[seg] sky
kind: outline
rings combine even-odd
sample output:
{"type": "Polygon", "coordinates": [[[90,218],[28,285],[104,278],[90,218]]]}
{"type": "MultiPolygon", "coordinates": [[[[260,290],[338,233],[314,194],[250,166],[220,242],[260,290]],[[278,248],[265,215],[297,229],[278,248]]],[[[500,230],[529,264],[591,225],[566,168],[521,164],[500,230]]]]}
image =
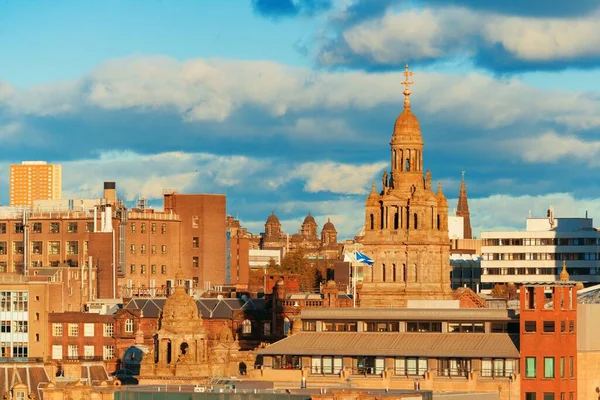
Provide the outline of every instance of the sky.
{"type": "Polygon", "coordinates": [[[383,169],[389,169],[389,144],[395,119],[402,110],[402,73],[407,62],[414,72],[411,105],[420,122],[425,145],[424,165],[443,186],[452,214],[464,170],[474,233],[493,230],[523,229],[528,214],[542,217],[552,205],[557,217],[600,217],[600,6],[597,0],[516,0],[492,1],[470,0],[152,0],[18,1],[0,0],[0,149],[0,203],[8,205],[8,167],[24,160],[42,160],[63,165],[63,198],[99,197],[104,181],[116,181],[119,196],[131,204],[139,197],[146,197],[154,208],[162,208],[162,189],[175,189],[182,193],[226,193],[228,211],[253,233],[262,232],[268,215],[274,210],[288,234],[297,232],[304,217],[310,212],[321,226],[330,218],[342,238],[351,238],[364,223],[364,202],[373,181],[379,182],[383,169]]]}

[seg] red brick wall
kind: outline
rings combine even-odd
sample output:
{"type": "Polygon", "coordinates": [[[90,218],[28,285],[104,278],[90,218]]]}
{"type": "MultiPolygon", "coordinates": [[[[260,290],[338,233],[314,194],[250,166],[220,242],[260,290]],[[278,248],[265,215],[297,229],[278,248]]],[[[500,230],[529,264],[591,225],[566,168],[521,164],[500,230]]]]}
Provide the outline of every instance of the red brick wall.
{"type": "Polygon", "coordinates": [[[229,283],[237,285],[241,287],[247,287],[249,282],[249,256],[250,240],[247,238],[232,237],[230,243],[230,273],[231,279],[229,283]]]}
{"type": "Polygon", "coordinates": [[[553,293],[553,308],[544,308],[546,302],[543,285],[533,287],[522,287],[520,291],[520,343],[521,399],[525,399],[525,392],[537,393],[536,398],[541,399],[544,393],[555,393],[555,399],[561,399],[561,393],[565,393],[565,398],[569,400],[569,393],[574,393],[574,398],[577,399],[577,334],[576,330],[577,296],[575,287],[552,287],[553,293]],[[554,378],[544,378],[544,357],[555,357],[554,378]],[[536,357],[536,377],[527,378],[526,373],[527,357],[536,357]],[[555,323],[554,333],[544,333],[544,322],[551,322],[555,323]],[[526,322],[536,322],[535,332],[526,332],[526,322]],[[560,365],[562,356],[565,360],[564,379],[560,374],[560,365]],[[570,357],[573,357],[573,379],[569,370],[570,357]],[[561,332],[561,322],[565,322],[565,332],[561,332]],[[569,328],[571,322],[574,328],[572,333],[569,328]]]}
{"type": "MultiPolygon", "coordinates": [[[[97,267],[96,294],[96,298],[105,299],[113,298],[113,289],[116,290],[116,283],[113,279],[113,233],[96,232],[89,235],[89,244],[88,253],[92,258],[92,265],[97,267]]],[[[118,244],[118,239],[115,231],[115,245],[118,244]]],[[[115,275],[116,277],[116,268],[115,275]]]]}

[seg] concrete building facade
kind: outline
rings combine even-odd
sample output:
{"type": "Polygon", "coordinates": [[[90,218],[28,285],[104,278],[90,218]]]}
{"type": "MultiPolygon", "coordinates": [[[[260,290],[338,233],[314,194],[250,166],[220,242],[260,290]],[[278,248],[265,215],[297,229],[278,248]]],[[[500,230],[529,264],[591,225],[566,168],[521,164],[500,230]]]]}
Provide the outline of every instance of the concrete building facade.
{"type": "Polygon", "coordinates": [[[62,172],[61,165],[55,164],[48,164],[44,161],[23,161],[22,164],[16,164],[10,165],[9,190],[9,201],[10,206],[27,206],[32,207],[35,200],[60,199],[62,191],[62,172]]]}

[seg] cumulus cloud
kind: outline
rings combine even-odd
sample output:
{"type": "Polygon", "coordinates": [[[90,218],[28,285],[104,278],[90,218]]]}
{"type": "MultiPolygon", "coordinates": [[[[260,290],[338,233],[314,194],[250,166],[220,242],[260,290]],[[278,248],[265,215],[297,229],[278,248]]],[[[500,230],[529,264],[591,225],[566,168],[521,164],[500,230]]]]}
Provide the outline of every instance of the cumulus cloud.
{"type": "Polygon", "coordinates": [[[304,188],[306,192],[318,192],[327,191],[335,193],[358,194],[363,194],[367,193],[368,181],[372,178],[387,165],[387,162],[361,165],[353,165],[330,162],[313,162],[301,164],[292,176],[304,178],[306,182],[304,188]]]}
{"type": "Polygon", "coordinates": [[[302,16],[311,16],[323,11],[325,11],[332,7],[332,0],[252,0],[253,11],[260,15],[271,18],[276,18],[302,16]]]}
{"type": "MultiPolygon", "coordinates": [[[[600,141],[586,141],[574,136],[561,136],[552,131],[533,138],[524,138],[516,141],[515,150],[520,153],[524,161],[531,163],[552,163],[568,157],[573,160],[586,162],[595,165],[599,165],[598,156],[600,152],[600,141]]],[[[508,145],[514,147],[514,142],[508,145]]]]}
{"type": "MultiPolygon", "coordinates": [[[[473,59],[479,65],[499,71],[510,71],[536,69],[561,69],[575,65],[586,66],[595,65],[600,59],[600,41],[597,34],[600,30],[600,8],[585,15],[567,17],[562,16],[518,16],[499,14],[496,10],[490,11],[454,6],[446,6],[396,10],[389,8],[379,17],[342,25],[334,38],[323,45],[319,57],[321,63],[328,66],[347,66],[371,69],[394,69],[408,61],[428,62],[450,60],[473,59]]],[[[460,5],[470,2],[447,2],[436,2],[460,5]]]]}

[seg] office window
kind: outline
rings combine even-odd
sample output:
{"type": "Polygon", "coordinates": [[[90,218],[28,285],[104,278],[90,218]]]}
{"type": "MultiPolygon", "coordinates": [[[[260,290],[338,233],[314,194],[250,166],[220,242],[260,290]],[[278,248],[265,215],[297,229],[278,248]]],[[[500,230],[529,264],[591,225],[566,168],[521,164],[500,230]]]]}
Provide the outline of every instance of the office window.
{"type": "Polygon", "coordinates": [[[198,248],[199,246],[199,237],[193,237],[192,243],[192,247],[194,248],[198,248]]]}
{"type": "Polygon", "coordinates": [[[6,223],[0,223],[0,234],[5,234],[7,229],[7,227],[6,223]]]}
{"type": "Polygon", "coordinates": [[[103,333],[104,337],[112,337],[114,334],[114,323],[104,323],[103,326],[103,333]]]}
{"type": "Polygon", "coordinates": [[[569,377],[572,378],[574,377],[574,357],[572,356],[570,356],[569,361],[569,377]]]}
{"type": "Polygon", "coordinates": [[[167,252],[167,247],[166,245],[162,245],[161,248],[161,252],[162,254],[166,254],[167,252]]]}
{"type": "Polygon", "coordinates": [[[543,396],[543,400],[555,400],[555,394],[553,393],[544,393],[543,396]]]}
{"type": "Polygon", "coordinates": [[[167,273],[167,266],[165,265],[161,265],[161,274],[163,274],[163,275],[167,273]]]}
{"type": "Polygon", "coordinates": [[[60,242],[58,241],[51,241],[49,242],[48,243],[48,251],[49,255],[60,255],[60,242]]]}
{"type": "Polygon", "coordinates": [[[135,274],[135,264],[130,264],[130,274],[135,274]]]}
{"type": "Polygon", "coordinates": [[[145,254],[146,252],[146,246],[145,244],[141,244],[140,246],[140,250],[141,254],[145,254]]]}
{"type": "Polygon", "coordinates": [[[140,272],[142,275],[146,274],[146,266],[145,264],[141,264],[140,271],[140,272]]]}
{"type": "Polygon", "coordinates": [[[34,255],[39,255],[43,254],[43,242],[41,241],[32,241],[31,244],[31,253],[34,255]]]}
{"type": "Polygon", "coordinates": [[[532,332],[536,332],[536,321],[525,321],[525,332],[532,333],[532,332]]]}
{"type": "Polygon", "coordinates": [[[42,223],[40,222],[34,222],[32,225],[32,233],[42,233],[42,223]]]}
{"type": "Polygon", "coordinates": [[[60,223],[58,222],[50,222],[50,227],[49,232],[52,233],[60,233],[60,223]]]}
{"type": "Polygon", "coordinates": [[[77,233],[78,231],[78,223],[76,222],[68,222],[67,227],[67,232],[70,233],[77,233]]]}
{"type": "Polygon", "coordinates": [[[92,323],[84,323],[84,336],[87,337],[93,337],[94,335],[94,324],[92,323]]]}
{"type": "Polygon", "coordinates": [[[68,357],[71,358],[78,358],[78,345],[76,345],[70,344],[72,345],[68,345],[68,357]]]}
{"type": "Polygon", "coordinates": [[[94,356],[95,350],[93,345],[84,345],[84,358],[88,359],[92,359],[94,356]]]}
{"type": "Polygon", "coordinates": [[[242,334],[245,335],[250,335],[252,332],[252,324],[250,320],[246,319],[245,319],[242,324],[242,334]]]}
{"type": "Polygon", "coordinates": [[[157,265],[153,264],[151,266],[151,274],[154,275],[156,274],[156,266],[157,265]]]}
{"type": "Polygon", "coordinates": [[[134,330],[134,323],[133,319],[126,319],[125,322],[125,332],[130,333],[132,333],[134,330]]]}
{"type": "Polygon", "coordinates": [[[164,234],[166,234],[167,230],[167,225],[166,223],[162,223],[161,229],[161,233],[164,234]]]}
{"type": "Polygon", "coordinates": [[[543,332],[546,333],[554,333],[555,331],[555,321],[543,321],[543,332]]]}
{"type": "Polygon", "coordinates": [[[562,357],[560,359],[560,377],[563,378],[565,377],[565,359],[566,358],[562,357]]]}
{"type": "Polygon", "coordinates": [[[24,229],[23,223],[19,222],[15,222],[13,226],[13,233],[23,233],[24,229]]]}
{"type": "Polygon", "coordinates": [[[52,359],[55,360],[61,360],[63,357],[63,350],[62,345],[53,345],[52,348],[52,359]]]}
{"type": "Polygon", "coordinates": [[[565,333],[566,331],[566,321],[562,321],[560,322],[561,326],[561,333],[565,333]]]}
{"type": "Polygon", "coordinates": [[[72,337],[80,335],[79,334],[79,328],[78,323],[69,323],[68,326],[68,336],[72,337]]]}
{"type": "Polygon", "coordinates": [[[89,243],[88,241],[84,241],[83,244],[83,254],[88,254],[88,247],[89,243]]]}
{"type": "Polygon", "coordinates": [[[92,222],[86,222],[86,232],[88,232],[89,233],[94,231],[94,223],[92,222]]]}
{"type": "Polygon", "coordinates": [[[146,233],[146,223],[141,223],[141,228],[140,230],[142,234],[146,233]]]}
{"type": "Polygon", "coordinates": [[[135,222],[131,222],[130,225],[130,233],[135,233],[136,231],[136,226],[135,222]]]}
{"type": "Polygon", "coordinates": [[[192,228],[199,228],[199,216],[193,216],[192,219],[192,228]]]}
{"type": "Polygon", "coordinates": [[[156,245],[152,244],[151,247],[151,254],[156,254],[156,245]]]}
{"type": "Polygon", "coordinates": [[[0,255],[4,255],[7,254],[7,242],[5,241],[0,241],[0,255]]]}
{"type": "Polygon", "coordinates": [[[263,325],[263,335],[266,336],[270,336],[271,334],[271,323],[269,322],[264,322],[263,325]]]}
{"type": "Polygon", "coordinates": [[[525,395],[525,400],[536,400],[536,393],[534,392],[526,392],[525,395]]]}
{"type": "Polygon", "coordinates": [[[575,331],[575,326],[574,321],[569,321],[569,333],[574,333],[575,331]]]}
{"type": "Polygon", "coordinates": [[[135,254],[135,244],[130,244],[130,252],[131,254],[135,254]]]}
{"type": "Polygon", "coordinates": [[[67,254],[70,255],[75,255],[79,254],[78,247],[78,241],[68,241],[67,244],[67,254]]]}
{"type": "Polygon", "coordinates": [[[52,326],[52,335],[56,337],[62,336],[63,334],[63,327],[62,323],[53,323],[52,326]]]}
{"type": "Polygon", "coordinates": [[[195,268],[199,268],[199,257],[195,256],[192,259],[192,266],[195,268]]]}
{"type": "Polygon", "coordinates": [[[536,358],[534,357],[526,357],[526,370],[525,377],[528,378],[535,378],[536,376],[536,358]]]}
{"type": "Polygon", "coordinates": [[[544,378],[554,378],[555,376],[555,371],[554,369],[555,365],[555,361],[554,357],[544,357],[544,378]]]}
{"type": "Polygon", "coordinates": [[[151,233],[154,234],[156,233],[156,223],[151,223],[151,233]]]}
{"type": "Polygon", "coordinates": [[[13,253],[16,254],[24,254],[24,242],[22,241],[14,241],[13,244],[13,253]]]}
{"type": "Polygon", "coordinates": [[[106,360],[111,360],[115,358],[115,350],[113,345],[107,345],[103,346],[103,359],[106,360]]]}

